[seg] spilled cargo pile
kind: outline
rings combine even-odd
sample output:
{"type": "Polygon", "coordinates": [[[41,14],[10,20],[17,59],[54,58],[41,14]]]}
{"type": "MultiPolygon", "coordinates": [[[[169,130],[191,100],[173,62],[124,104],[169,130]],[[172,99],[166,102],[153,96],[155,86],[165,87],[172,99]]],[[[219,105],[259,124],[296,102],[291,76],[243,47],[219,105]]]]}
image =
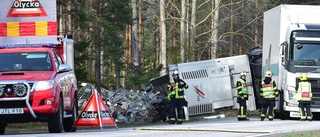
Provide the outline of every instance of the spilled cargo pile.
{"type": "MultiPolygon", "coordinates": [[[[135,91],[129,90],[122,88],[118,90],[107,90],[103,89],[100,94],[101,97],[109,109],[110,113],[117,123],[141,123],[158,122],[162,122],[166,121],[167,111],[167,102],[165,93],[151,89],[146,91],[135,91]]],[[[85,106],[91,95],[93,90],[95,87],[89,84],[79,89],[78,95],[79,99],[78,104],[80,110],[85,106]]]]}

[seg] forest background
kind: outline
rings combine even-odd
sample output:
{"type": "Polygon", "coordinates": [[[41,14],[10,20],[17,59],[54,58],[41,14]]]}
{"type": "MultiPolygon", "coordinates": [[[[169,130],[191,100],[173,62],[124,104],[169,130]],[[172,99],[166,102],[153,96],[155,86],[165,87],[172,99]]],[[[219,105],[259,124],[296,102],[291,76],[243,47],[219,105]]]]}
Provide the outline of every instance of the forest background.
{"type": "Polygon", "coordinates": [[[77,75],[78,83],[85,82],[94,84],[98,90],[102,87],[108,89],[112,88],[117,89],[124,87],[135,90],[141,89],[141,84],[147,84],[151,78],[162,76],[168,74],[166,66],[173,64],[226,57],[244,54],[252,48],[262,46],[263,20],[263,12],[282,4],[316,5],[320,5],[320,0],[57,0],[57,10],[59,26],[59,35],[71,35],[75,42],[75,71],[77,75]]]}

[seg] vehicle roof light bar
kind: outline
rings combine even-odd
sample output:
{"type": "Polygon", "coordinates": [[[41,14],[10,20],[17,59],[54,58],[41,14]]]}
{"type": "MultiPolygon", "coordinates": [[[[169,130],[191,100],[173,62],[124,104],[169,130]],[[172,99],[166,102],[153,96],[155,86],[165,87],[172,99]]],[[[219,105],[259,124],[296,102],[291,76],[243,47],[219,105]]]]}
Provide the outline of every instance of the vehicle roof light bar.
{"type": "Polygon", "coordinates": [[[0,47],[7,48],[11,48],[26,47],[42,47],[47,46],[52,47],[57,45],[54,43],[39,43],[37,44],[0,44],[0,47]]]}

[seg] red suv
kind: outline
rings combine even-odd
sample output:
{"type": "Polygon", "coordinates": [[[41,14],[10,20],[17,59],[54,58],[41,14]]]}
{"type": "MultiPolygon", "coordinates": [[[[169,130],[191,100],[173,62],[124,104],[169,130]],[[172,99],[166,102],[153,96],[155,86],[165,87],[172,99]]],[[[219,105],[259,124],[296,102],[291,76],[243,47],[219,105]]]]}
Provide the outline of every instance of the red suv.
{"type": "Polygon", "coordinates": [[[75,74],[69,65],[65,63],[64,59],[56,46],[46,46],[34,47],[4,47],[0,48],[0,127],[0,134],[4,134],[6,125],[9,123],[20,123],[35,122],[39,121],[44,122],[48,122],[48,129],[50,133],[59,133],[63,131],[68,132],[75,132],[77,129],[73,125],[76,120],[78,115],[77,98],[77,83],[75,74]]]}

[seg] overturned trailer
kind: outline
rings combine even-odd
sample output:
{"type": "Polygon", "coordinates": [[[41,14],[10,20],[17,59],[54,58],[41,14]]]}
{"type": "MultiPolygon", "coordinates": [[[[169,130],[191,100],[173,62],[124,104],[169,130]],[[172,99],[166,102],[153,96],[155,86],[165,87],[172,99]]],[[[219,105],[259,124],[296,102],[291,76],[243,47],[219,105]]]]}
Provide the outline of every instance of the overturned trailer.
{"type": "Polygon", "coordinates": [[[237,92],[236,87],[236,82],[239,77],[241,72],[244,71],[248,73],[247,78],[249,96],[249,100],[247,102],[249,112],[257,109],[256,104],[255,94],[252,85],[253,85],[249,59],[247,55],[238,55],[240,56],[235,56],[216,59],[200,61],[176,64],[168,66],[168,75],[162,76],[162,78],[157,78],[150,80],[150,84],[154,83],[153,87],[156,89],[164,90],[170,78],[172,78],[172,73],[175,69],[179,71],[179,77],[185,81],[189,85],[189,89],[185,89],[185,96],[188,103],[188,112],[190,116],[195,115],[210,113],[214,112],[216,108],[217,109],[227,107],[232,107],[233,109],[237,109],[240,107],[236,101],[237,92]],[[164,76],[167,79],[164,82],[164,76]]]}

